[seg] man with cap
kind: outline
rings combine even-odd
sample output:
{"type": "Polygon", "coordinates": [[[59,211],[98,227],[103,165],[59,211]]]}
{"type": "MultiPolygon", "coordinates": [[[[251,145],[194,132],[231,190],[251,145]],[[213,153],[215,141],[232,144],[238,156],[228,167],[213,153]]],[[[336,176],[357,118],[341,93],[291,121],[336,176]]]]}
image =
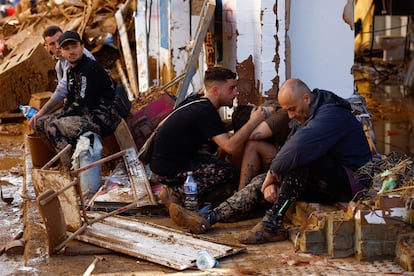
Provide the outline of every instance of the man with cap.
{"type": "MultiPolygon", "coordinates": [[[[28,123],[29,127],[34,128],[36,123],[37,118],[38,118],[51,113],[62,107],[64,99],[66,98],[68,93],[67,86],[67,78],[66,74],[67,70],[71,67],[70,63],[64,58],[62,57],[60,48],[58,42],[59,37],[63,34],[62,30],[59,26],[55,25],[50,25],[44,30],[42,35],[44,40],[44,46],[47,51],[51,54],[56,61],[55,69],[57,78],[57,85],[54,92],[51,97],[34,116],[30,119],[28,123]]],[[[83,53],[88,57],[95,60],[94,56],[84,47],[83,53]]]]}
{"type": "MultiPolygon", "coordinates": [[[[62,111],[38,118],[35,123],[35,129],[40,135],[45,136],[58,152],[70,144],[75,145],[79,136],[86,132],[90,131],[103,137],[112,133],[120,122],[121,118],[116,110],[114,103],[115,97],[115,86],[112,80],[105,70],[102,65],[83,54],[84,46],[82,41],[78,33],[71,31],[67,31],[59,37],[58,43],[61,49],[62,55],[71,65],[67,72],[67,84],[68,94],[62,111]]],[[[71,153],[62,155],[61,160],[64,166],[64,170],[68,170],[71,165],[71,153]]]]}

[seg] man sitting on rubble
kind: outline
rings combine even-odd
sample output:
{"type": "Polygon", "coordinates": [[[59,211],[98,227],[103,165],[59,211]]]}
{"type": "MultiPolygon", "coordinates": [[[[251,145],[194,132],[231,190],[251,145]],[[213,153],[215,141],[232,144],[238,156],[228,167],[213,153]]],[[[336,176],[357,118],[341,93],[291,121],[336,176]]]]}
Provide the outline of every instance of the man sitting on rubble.
{"type": "Polygon", "coordinates": [[[240,242],[247,244],[256,244],[287,239],[288,234],[283,225],[283,217],[289,206],[297,200],[326,203],[341,201],[349,201],[369,183],[363,183],[357,178],[356,170],[372,159],[371,152],[361,125],[351,112],[350,103],[331,92],[317,89],[312,91],[300,79],[290,79],[283,84],[278,95],[279,104],[287,111],[289,116],[296,124],[293,128],[288,139],[274,158],[269,171],[254,178],[246,187],[223,202],[217,207],[202,216],[196,213],[191,212],[180,206],[172,204],[171,208],[181,219],[181,224],[194,233],[201,233],[207,230],[215,223],[227,220],[232,217],[248,211],[266,200],[268,208],[263,218],[253,229],[242,234],[239,238],[240,242]]]}
{"type": "MultiPolygon", "coordinates": [[[[203,202],[204,197],[220,188],[231,185],[233,180],[233,169],[230,164],[220,159],[214,154],[203,151],[203,146],[209,141],[213,141],[219,147],[230,154],[241,148],[257,125],[265,119],[265,111],[261,108],[254,108],[251,113],[250,118],[234,135],[230,136],[226,131],[225,126],[216,109],[225,106],[232,106],[234,98],[238,95],[236,74],[230,70],[222,67],[213,67],[206,70],[204,79],[205,89],[204,96],[191,100],[185,101],[178,106],[162,124],[158,129],[154,139],[154,149],[150,163],[150,168],[153,174],[153,179],[164,185],[159,197],[163,204],[168,207],[172,202],[182,205],[184,201],[183,185],[188,171],[192,171],[194,178],[198,185],[199,202],[203,202]]],[[[176,222],[174,214],[170,212],[171,218],[176,222]]]]}
{"type": "MultiPolygon", "coordinates": [[[[45,136],[58,152],[64,149],[68,144],[75,145],[79,136],[86,132],[91,131],[103,137],[110,134],[115,130],[121,119],[114,104],[115,96],[114,83],[102,65],[88,57],[83,53],[84,47],[83,43],[78,33],[71,31],[67,31],[60,36],[58,42],[61,49],[62,55],[71,65],[67,72],[67,88],[68,92],[64,106],[62,111],[53,113],[45,116],[46,112],[37,116],[36,120],[31,120],[30,123],[41,136],[45,136]]],[[[71,166],[71,153],[62,154],[61,161],[67,171],[71,166]]],[[[57,103],[62,104],[63,99],[57,103]]]]}
{"type": "MultiPolygon", "coordinates": [[[[52,56],[56,61],[55,69],[57,78],[57,85],[54,92],[51,97],[35,115],[29,120],[28,125],[33,129],[35,128],[36,120],[43,116],[51,113],[62,107],[63,102],[66,97],[68,93],[66,72],[71,66],[70,62],[65,59],[61,54],[61,50],[58,44],[58,39],[63,33],[62,29],[58,26],[54,25],[49,25],[43,32],[42,36],[44,40],[44,44],[45,48],[52,56]]],[[[89,58],[95,60],[94,56],[84,47],[83,53],[89,58]]]]}

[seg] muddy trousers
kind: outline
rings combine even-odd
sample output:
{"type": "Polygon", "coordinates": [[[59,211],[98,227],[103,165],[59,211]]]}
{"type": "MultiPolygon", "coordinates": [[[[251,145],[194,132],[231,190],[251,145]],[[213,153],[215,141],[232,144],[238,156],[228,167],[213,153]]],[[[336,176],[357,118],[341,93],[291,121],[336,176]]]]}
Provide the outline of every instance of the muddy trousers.
{"type": "Polygon", "coordinates": [[[208,195],[213,193],[220,188],[231,188],[234,183],[234,172],[232,166],[228,163],[211,154],[197,154],[190,162],[189,167],[176,173],[175,175],[169,177],[165,176],[155,176],[156,181],[168,186],[174,190],[175,194],[184,205],[185,197],[183,186],[187,176],[187,171],[192,171],[193,175],[198,187],[198,199],[200,204],[208,200],[208,195]]]}
{"type": "MultiPolygon", "coordinates": [[[[71,116],[61,117],[60,113],[53,113],[53,114],[39,118],[36,122],[36,130],[39,135],[47,139],[58,152],[65,148],[69,144],[75,147],[78,137],[82,134],[89,131],[99,134],[102,132],[100,127],[92,121],[91,116],[71,116]]],[[[70,168],[71,164],[71,152],[69,152],[61,157],[62,162],[65,166],[70,168]]]]}
{"type": "Polygon", "coordinates": [[[277,201],[273,204],[265,202],[261,189],[266,173],[257,176],[242,190],[236,193],[215,208],[208,218],[211,224],[220,221],[225,221],[235,216],[249,211],[259,204],[267,204],[268,208],[263,219],[263,223],[274,225],[281,225],[283,217],[290,205],[297,200],[312,202],[326,203],[340,201],[348,201],[352,199],[352,194],[351,189],[346,171],[339,162],[329,156],[325,156],[305,166],[293,170],[281,176],[282,180],[280,190],[277,201]]]}

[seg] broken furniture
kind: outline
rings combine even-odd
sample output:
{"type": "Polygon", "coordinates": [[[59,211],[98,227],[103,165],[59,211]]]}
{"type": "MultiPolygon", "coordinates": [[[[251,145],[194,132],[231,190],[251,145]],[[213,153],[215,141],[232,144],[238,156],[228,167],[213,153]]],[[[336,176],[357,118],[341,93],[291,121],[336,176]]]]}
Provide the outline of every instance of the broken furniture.
{"type": "Polygon", "coordinates": [[[49,88],[49,74],[54,74],[54,61],[40,42],[39,44],[17,55],[0,65],[0,112],[12,111],[17,109],[20,104],[26,104],[30,101],[31,94],[41,91],[47,91],[49,88]]]}
{"type": "MultiPolygon", "coordinates": [[[[173,268],[179,270],[183,270],[195,266],[198,252],[206,249],[212,253],[216,259],[231,255],[245,251],[245,248],[237,245],[230,245],[220,244],[200,236],[190,234],[164,226],[148,222],[143,222],[136,219],[127,218],[119,216],[113,216],[98,222],[81,234],[76,239],[142,259],[173,268]]],[[[101,213],[88,212],[88,215],[93,219],[100,217],[101,213]]]]}

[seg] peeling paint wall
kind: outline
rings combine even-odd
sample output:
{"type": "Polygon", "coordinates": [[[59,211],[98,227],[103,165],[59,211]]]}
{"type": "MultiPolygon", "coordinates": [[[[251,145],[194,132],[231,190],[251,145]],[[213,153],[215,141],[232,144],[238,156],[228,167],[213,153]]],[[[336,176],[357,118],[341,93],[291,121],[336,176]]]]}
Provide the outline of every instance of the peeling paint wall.
{"type": "Polygon", "coordinates": [[[261,22],[262,28],[262,36],[261,38],[262,42],[261,55],[261,66],[257,69],[260,70],[258,78],[261,82],[261,86],[260,90],[261,94],[265,94],[267,91],[272,90],[273,84],[273,79],[275,79],[277,75],[277,72],[275,56],[277,52],[276,37],[277,28],[276,27],[276,15],[274,11],[274,5],[276,5],[275,1],[269,0],[262,0],[261,9],[262,18],[261,22]]]}
{"type": "Polygon", "coordinates": [[[190,33],[191,30],[190,25],[190,0],[171,0],[171,11],[170,16],[171,20],[170,31],[170,37],[169,37],[171,45],[172,61],[173,66],[174,74],[177,75],[184,71],[185,66],[188,59],[188,54],[187,49],[190,45],[191,38],[190,33]]]}
{"type": "Polygon", "coordinates": [[[231,70],[236,71],[237,53],[237,21],[236,0],[222,0],[222,30],[223,52],[223,60],[222,62],[223,66],[230,68],[231,70]]]}
{"type": "MultiPolygon", "coordinates": [[[[269,0],[253,1],[217,0],[215,17],[209,29],[213,36],[214,53],[218,63],[235,71],[238,64],[243,66],[243,70],[253,70],[252,74],[243,71],[241,77],[250,76],[245,80],[252,83],[245,89],[252,89],[248,93],[274,97],[282,83],[290,77],[300,77],[312,88],[316,87],[331,90],[343,97],[349,97],[353,92],[353,77],[351,73],[353,62],[353,32],[343,20],[342,15],[346,0],[337,1],[325,0],[300,0],[296,1],[284,0],[273,1],[269,0]]],[[[151,22],[149,45],[151,79],[161,79],[161,85],[166,83],[184,71],[189,52],[187,46],[196,34],[200,12],[204,2],[200,0],[184,0],[156,0],[152,3],[151,16],[158,24],[151,22]],[[155,71],[160,77],[155,78],[153,68],[159,68],[155,71]]],[[[202,74],[207,68],[205,47],[200,55],[197,71],[189,88],[189,92],[195,92],[202,88],[202,74]]],[[[258,99],[254,97],[247,102],[254,102],[258,99]]]]}
{"type": "Polygon", "coordinates": [[[160,19],[160,7],[159,0],[152,0],[148,10],[149,16],[150,17],[148,31],[149,29],[148,39],[149,43],[148,44],[148,55],[150,74],[150,85],[159,85],[159,78],[160,70],[159,72],[160,64],[160,57],[159,59],[160,51],[160,27],[159,23],[160,19]]]}

